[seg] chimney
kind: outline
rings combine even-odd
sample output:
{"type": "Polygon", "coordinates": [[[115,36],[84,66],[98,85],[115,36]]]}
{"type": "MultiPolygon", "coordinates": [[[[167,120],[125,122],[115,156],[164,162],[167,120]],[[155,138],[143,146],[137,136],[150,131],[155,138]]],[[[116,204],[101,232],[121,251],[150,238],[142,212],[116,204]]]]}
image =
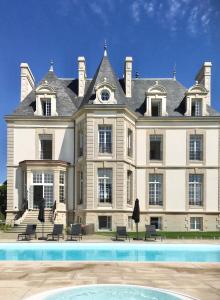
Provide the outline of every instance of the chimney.
{"type": "Polygon", "coordinates": [[[85,57],[78,57],[78,95],[79,97],[83,97],[85,92],[86,73],[86,66],[85,57]]]}
{"type": "Polygon", "coordinates": [[[195,80],[199,82],[198,83],[203,85],[208,91],[207,100],[207,104],[210,105],[211,105],[211,71],[212,63],[210,62],[204,62],[204,63],[196,76],[195,80]]]}
{"type": "Polygon", "coordinates": [[[26,63],[22,63],[20,64],[21,80],[21,92],[20,101],[22,102],[27,95],[33,90],[35,82],[34,76],[33,75],[28,64],[26,63]]]}
{"type": "Polygon", "coordinates": [[[131,97],[132,95],[131,87],[132,75],[132,61],[133,61],[132,57],[126,57],[125,60],[124,74],[125,78],[124,77],[125,83],[125,91],[126,97],[131,97]]]}

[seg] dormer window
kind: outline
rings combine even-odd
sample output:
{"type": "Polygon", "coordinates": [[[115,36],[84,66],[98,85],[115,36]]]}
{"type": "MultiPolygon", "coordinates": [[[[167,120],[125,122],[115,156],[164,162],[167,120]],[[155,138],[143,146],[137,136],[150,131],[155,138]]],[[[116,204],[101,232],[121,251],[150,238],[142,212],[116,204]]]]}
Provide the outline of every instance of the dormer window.
{"type": "Polygon", "coordinates": [[[103,90],[101,93],[101,97],[102,101],[108,101],[110,97],[110,94],[108,90],[103,90]]]}
{"type": "Polygon", "coordinates": [[[56,93],[52,87],[48,85],[48,84],[45,80],[45,83],[39,86],[36,90],[36,110],[34,113],[35,115],[40,116],[47,116],[45,117],[53,116],[57,116],[56,105],[56,93]]]}
{"type": "Polygon", "coordinates": [[[51,99],[49,98],[41,98],[42,110],[42,115],[45,116],[51,116],[51,99]]]}
{"type": "Polygon", "coordinates": [[[186,109],[185,116],[191,116],[195,117],[204,116],[208,115],[207,108],[207,98],[208,92],[205,88],[205,87],[201,85],[196,82],[186,93],[186,109]]]}
{"type": "Polygon", "coordinates": [[[144,115],[147,116],[157,117],[161,116],[165,116],[167,115],[166,108],[166,99],[167,94],[166,90],[163,86],[158,84],[158,81],[156,81],[155,85],[154,85],[147,90],[146,95],[146,111],[144,115]]]}
{"type": "Polygon", "coordinates": [[[201,116],[202,114],[202,99],[192,99],[191,108],[191,116],[201,116]]]}
{"type": "Polygon", "coordinates": [[[161,116],[161,99],[156,99],[152,101],[151,102],[151,116],[156,117],[161,116]]]}
{"type": "Polygon", "coordinates": [[[107,82],[106,78],[104,78],[104,81],[96,86],[95,89],[96,93],[96,97],[93,103],[96,104],[113,104],[117,103],[116,99],[115,98],[115,87],[111,84],[107,82]]]}

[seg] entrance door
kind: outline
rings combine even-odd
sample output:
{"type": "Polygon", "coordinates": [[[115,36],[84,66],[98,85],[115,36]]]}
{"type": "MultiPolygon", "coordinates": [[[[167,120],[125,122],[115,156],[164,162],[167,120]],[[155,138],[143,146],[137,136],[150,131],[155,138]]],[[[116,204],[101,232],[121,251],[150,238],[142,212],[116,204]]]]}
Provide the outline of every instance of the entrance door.
{"type": "Polygon", "coordinates": [[[41,201],[43,197],[43,186],[41,185],[34,185],[34,194],[33,192],[34,198],[33,200],[34,204],[34,208],[38,208],[40,200],[41,201]]]}

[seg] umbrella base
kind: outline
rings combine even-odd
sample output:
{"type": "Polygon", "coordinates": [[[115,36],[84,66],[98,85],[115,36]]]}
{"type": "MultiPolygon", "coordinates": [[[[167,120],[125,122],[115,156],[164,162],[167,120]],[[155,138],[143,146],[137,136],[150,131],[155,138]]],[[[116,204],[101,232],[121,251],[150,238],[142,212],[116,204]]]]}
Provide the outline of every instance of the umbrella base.
{"type": "Polygon", "coordinates": [[[135,238],[132,239],[134,240],[143,240],[143,238],[139,238],[135,237],[135,238]]]}

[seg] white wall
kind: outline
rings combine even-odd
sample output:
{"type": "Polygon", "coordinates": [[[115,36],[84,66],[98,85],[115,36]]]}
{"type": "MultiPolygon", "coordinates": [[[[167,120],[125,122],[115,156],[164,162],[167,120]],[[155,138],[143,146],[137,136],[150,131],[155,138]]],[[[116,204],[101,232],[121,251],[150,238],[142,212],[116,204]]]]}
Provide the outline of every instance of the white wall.
{"type": "Polygon", "coordinates": [[[207,170],[206,173],[206,211],[210,211],[208,212],[214,211],[218,211],[218,171],[216,170],[207,170]]]}
{"type": "Polygon", "coordinates": [[[179,129],[177,130],[167,130],[166,132],[165,145],[166,157],[165,161],[167,166],[184,166],[186,163],[186,130],[183,130],[179,129]]]}
{"type": "Polygon", "coordinates": [[[20,161],[27,160],[34,160],[35,158],[35,129],[23,128],[15,128],[14,131],[14,164],[18,165],[20,161]]]}
{"type": "Polygon", "coordinates": [[[55,159],[58,160],[63,160],[72,163],[74,162],[74,130],[72,129],[56,129],[55,132],[55,159]]]}
{"type": "Polygon", "coordinates": [[[146,170],[144,169],[137,169],[136,172],[136,190],[137,198],[139,199],[140,203],[140,210],[146,210],[146,200],[147,202],[146,195],[146,183],[147,185],[146,178],[146,170]]]}
{"type": "Polygon", "coordinates": [[[136,161],[137,165],[146,165],[146,157],[147,153],[146,149],[147,137],[146,132],[148,132],[144,129],[137,129],[136,134],[136,156],[137,160],[136,161]]]}
{"type": "Polygon", "coordinates": [[[212,130],[206,130],[206,164],[209,166],[217,166],[218,164],[218,151],[219,153],[218,146],[218,138],[219,140],[218,130],[214,130],[214,129],[212,130]]]}
{"type": "Polygon", "coordinates": [[[164,208],[168,211],[185,211],[186,205],[186,201],[185,180],[185,170],[166,170],[166,188],[165,186],[166,194],[166,208],[164,208]]]}

